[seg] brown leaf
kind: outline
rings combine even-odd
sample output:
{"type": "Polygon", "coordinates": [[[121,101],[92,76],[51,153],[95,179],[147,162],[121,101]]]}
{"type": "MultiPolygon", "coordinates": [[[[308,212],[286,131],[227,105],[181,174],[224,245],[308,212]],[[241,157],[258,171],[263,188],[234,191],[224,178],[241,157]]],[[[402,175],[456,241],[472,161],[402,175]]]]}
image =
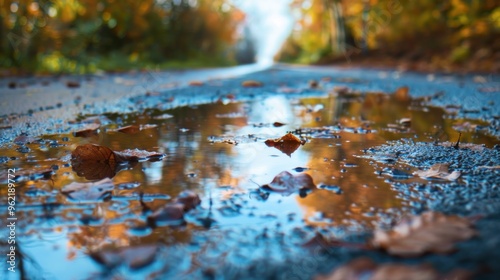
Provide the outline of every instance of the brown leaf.
{"type": "Polygon", "coordinates": [[[144,245],[140,246],[107,250],[96,252],[90,254],[91,258],[97,262],[109,268],[112,268],[122,264],[128,265],[127,266],[132,269],[136,269],[144,267],[152,263],[155,259],[158,247],[154,245],[144,245]]]}
{"type": "Polygon", "coordinates": [[[287,134],[277,139],[269,139],[265,141],[265,144],[269,147],[274,147],[289,156],[301,146],[299,145],[304,145],[306,141],[300,139],[291,133],[287,133],[287,134]]]}
{"type": "Polygon", "coordinates": [[[92,123],[85,126],[85,127],[73,133],[74,136],[77,137],[90,137],[94,136],[98,134],[98,129],[100,128],[100,124],[96,123],[92,123]]]}
{"type": "Polygon", "coordinates": [[[71,161],[73,170],[80,176],[87,178],[85,179],[93,180],[113,177],[117,172],[126,167],[121,163],[125,163],[132,165],[139,161],[144,160],[154,161],[161,160],[164,156],[164,154],[139,150],[126,150],[119,152],[115,152],[106,147],[92,144],[86,144],[77,147],[71,154],[71,161]]]}
{"type": "Polygon", "coordinates": [[[375,230],[372,243],[375,247],[385,249],[389,254],[398,256],[411,257],[419,256],[427,253],[448,253],[452,251],[455,243],[466,240],[474,236],[476,232],[472,227],[472,222],[465,218],[454,216],[447,216],[443,214],[434,212],[426,212],[419,216],[415,216],[403,221],[387,232],[380,230],[375,230]]]}
{"type": "Polygon", "coordinates": [[[410,101],[409,88],[405,86],[406,87],[401,87],[396,90],[394,94],[396,100],[401,101],[410,101]]]}
{"type": "Polygon", "coordinates": [[[243,81],[242,84],[243,87],[261,87],[262,85],[262,83],[258,81],[252,80],[245,80],[247,81],[243,81]]]}
{"type": "Polygon", "coordinates": [[[271,183],[262,186],[261,188],[285,194],[287,195],[299,190],[308,190],[315,189],[316,187],[311,176],[305,173],[301,173],[295,176],[290,173],[286,171],[284,171],[275,176],[271,183]]]}
{"type": "Polygon", "coordinates": [[[69,88],[78,88],[80,87],[80,83],[77,81],[67,81],[66,86],[69,88]]]}
{"type": "Polygon", "coordinates": [[[193,80],[195,81],[190,81],[189,84],[191,86],[201,86],[205,84],[201,81],[199,81],[193,80]]]}
{"type": "Polygon", "coordinates": [[[278,122],[274,122],[273,125],[275,127],[280,127],[286,125],[284,123],[278,122]]]}
{"type": "Polygon", "coordinates": [[[393,264],[391,263],[378,265],[369,258],[367,257],[359,257],[335,269],[330,275],[321,277],[316,277],[316,280],[359,280],[363,279],[376,280],[435,280],[440,279],[440,276],[436,270],[430,266],[424,265],[417,265],[393,264]]]}
{"type": "Polygon", "coordinates": [[[164,158],[165,154],[163,154],[155,152],[149,152],[144,150],[134,149],[125,149],[127,150],[113,152],[117,155],[118,162],[122,162],[127,161],[127,162],[146,161],[158,161],[164,158]]]}
{"type": "Polygon", "coordinates": [[[65,186],[61,189],[61,193],[65,194],[65,195],[74,200],[81,201],[93,201],[110,198],[112,190],[114,189],[114,183],[108,178],[95,182],[89,183],[80,183],[74,182],[70,184],[65,186]]]}
{"type": "Polygon", "coordinates": [[[131,125],[123,127],[117,129],[116,131],[123,133],[130,134],[136,134],[143,130],[153,128],[157,126],[155,125],[140,125],[142,126],[134,125],[131,125]]]}
{"type": "Polygon", "coordinates": [[[458,171],[454,171],[450,173],[449,173],[448,169],[449,165],[448,163],[437,163],[430,167],[430,169],[423,171],[415,171],[413,174],[425,179],[442,179],[446,180],[453,181],[459,178],[462,172],[458,171]]]}

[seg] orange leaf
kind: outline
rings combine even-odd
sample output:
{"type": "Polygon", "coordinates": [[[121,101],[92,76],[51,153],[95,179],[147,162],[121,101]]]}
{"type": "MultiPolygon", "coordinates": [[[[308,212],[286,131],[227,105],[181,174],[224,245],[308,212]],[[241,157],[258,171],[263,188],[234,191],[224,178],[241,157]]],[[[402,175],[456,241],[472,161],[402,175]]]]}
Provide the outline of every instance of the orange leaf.
{"type": "Polygon", "coordinates": [[[287,134],[280,138],[276,139],[269,139],[265,141],[265,144],[269,147],[274,147],[289,156],[302,145],[304,145],[306,141],[300,139],[291,133],[287,133],[287,134]]]}
{"type": "Polygon", "coordinates": [[[245,80],[247,81],[243,81],[242,84],[243,87],[261,87],[262,85],[262,83],[258,81],[252,80],[245,80]]]}
{"type": "Polygon", "coordinates": [[[294,176],[290,172],[284,171],[275,176],[271,183],[262,186],[261,188],[281,193],[288,195],[296,191],[305,190],[311,190],[316,188],[316,187],[311,176],[305,173],[302,173],[294,176]]]}

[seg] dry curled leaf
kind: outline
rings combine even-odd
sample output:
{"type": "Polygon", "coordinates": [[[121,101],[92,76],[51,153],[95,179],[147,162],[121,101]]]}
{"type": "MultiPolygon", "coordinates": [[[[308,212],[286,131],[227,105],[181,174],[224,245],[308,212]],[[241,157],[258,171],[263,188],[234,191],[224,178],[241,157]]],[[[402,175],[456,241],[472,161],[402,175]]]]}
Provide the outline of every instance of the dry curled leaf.
{"type": "Polygon", "coordinates": [[[146,160],[152,161],[161,160],[165,155],[163,154],[134,149],[135,150],[126,150],[119,152],[115,152],[106,147],[92,144],[86,144],[77,147],[71,154],[71,161],[73,170],[80,176],[90,180],[94,180],[113,177],[120,169],[124,168],[126,164],[132,165],[139,161],[146,160]]]}
{"type": "Polygon", "coordinates": [[[94,136],[98,134],[98,129],[100,128],[100,124],[96,123],[90,123],[92,124],[88,124],[83,128],[79,130],[74,132],[73,135],[76,137],[90,137],[94,136]]]}
{"type": "Polygon", "coordinates": [[[261,87],[262,85],[262,83],[258,81],[252,80],[245,80],[247,81],[243,81],[242,84],[243,87],[261,87]]]}
{"type": "Polygon", "coordinates": [[[453,181],[459,178],[462,172],[458,171],[454,171],[450,173],[448,169],[449,165],[448,163],[437,163],[430,167],[430,169],[422,171],[415,171],[413,174],[425,179],[442,179],[446,180],[453,181]]]}
{"type": "Polygon", "coordinates": [[[90,254],[91,258],[97,262],[109,268],[112,268],[123,264],[127,265],[130,269],[136,269],[144,267],[152,263],[155,259],[158,247],[154,245],[143,245],[145,246],[140,246],[107,250],[96,252],[90,254]]]}
{"type": "Polygon", "coordinates": [[[388,232],[381,230],[375,230],[372,244],[377,248],[382,248],[392,255],[407,257],[413,257],[422,255],[426,253],[448,253],[452,251],[455,243],[469,239],[477,233],[472,227],[472,222],[468,219],[457,216],[447,216],[441,213],[431,212],[426,212],[418,216],[414,216],[402,221],[388,232]]]}
{"type": "Polygon", "coordinates": [[[261,186],[263,189],[281,193],[288,195],[294,192],[302,190],[311,190],[316,188],[316,187],[311,176],[305,173],[301,173],[297,175],[293,175],[287,171],[283,171],[274,177],[271,183],[261,186]]]}
{"type": "Polygon", "coordinates": [[[80,183],[74,182],[70,184],[65,186],[61,189],[61,193],[74,200],[81,201],[94,201],[111,198],[111,193],[114,188],[114,183],[108,178],[104,179],[96,182],[88,183],[80,183]]]}
{"type": "Polygon", "coordinates": [[[291,133],[287,133],[287,134],[277,139],[269,139],[265,141],[265,144],[269,147],[274,147],[289,156],[300,147],[300,146],[305,144],[305,141],[300,139],[296,136],[291,133]]]}

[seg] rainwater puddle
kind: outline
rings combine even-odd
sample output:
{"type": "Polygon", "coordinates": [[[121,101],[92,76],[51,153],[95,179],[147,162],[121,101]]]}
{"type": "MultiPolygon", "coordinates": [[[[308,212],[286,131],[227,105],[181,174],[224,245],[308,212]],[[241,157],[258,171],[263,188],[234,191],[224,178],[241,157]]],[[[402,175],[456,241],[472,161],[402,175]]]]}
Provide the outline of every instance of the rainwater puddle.
{"type": "MultiPolygon", "coordinates": [[[[291,98],[280,95],[258,98],[248,102],[220,102],[162,111],[154,110],[128,115],[109,114],[101,118],[100,130],[84,137],[69,135],[45,136],[33,143],[2,148],[2,164],[5,168],[16,168],[16,194],[17,240],[20,251],[32,260],[25,258],[27,273],[50,279],[85,279],[93,277],[112,279],[125,275],[131,279],[161,278],[168,277],[178,279],[208,277],[222,273],[228,279],[260,260],[272,263],[309,253],[303,245],[318,233],[339,239],[373,230],[377,225],[390,223],[409,211],[412,201],[405,199],[390,183],[395,181],[426,182],[411,175],[416,168],[393,162],[381,163],[361,157],[365,149],[403,138],[410,142],[456,141],[460,129],[462,142],[484,144],[490,148],[499,141],[483,133],[480,122],[455,119],[438,108],[420,106],[418,102],[392,95],[369,93],[364,95],[291,98]],[[159,161],[144,161],[110,170],[114,186],[110,198],[96,201],[75,201],[60,193],[63,187],[73,182],[89,182],[71,167],[70,154],[77,146],[90,143],[116,150],[137,149],[158,152],[167,155],[159,161]],[[191,190],[199,195],[202,204],[184,215],[185,224],[152,226],[147,222],[151,212],[174,200],[183,190],[191,190]],[[282,171],[311,176],[317,188],[307,192],[297,191],[285,194],[267,191],[258,186],[269,184],[282,171]],[[263,141],[280,137],[291,131],[306,142],[293,151],[268,147],[263,141]],[[132,261],[145,263],[142,269],[127,264],[126,253],[115,253],[124,247],[139,248],[130,255],[143,255],[132,261]],[[114,131],[128,125],[139,125],[144,129],[132,134],[114,131]],[[155,260],[144,259],[145,245],[153,246],[155,260]],[[118,261],[103,261],[99,252],[108,252],[118,261]]],[[[89,172],[97,179],[110,174],[97,169],[89,172]]],[[[1,204],[6,207],[7,189],[2,188],[1,204]]],[[[3,169],[2,181],[6,181],[7,175],[3,169]]]]}

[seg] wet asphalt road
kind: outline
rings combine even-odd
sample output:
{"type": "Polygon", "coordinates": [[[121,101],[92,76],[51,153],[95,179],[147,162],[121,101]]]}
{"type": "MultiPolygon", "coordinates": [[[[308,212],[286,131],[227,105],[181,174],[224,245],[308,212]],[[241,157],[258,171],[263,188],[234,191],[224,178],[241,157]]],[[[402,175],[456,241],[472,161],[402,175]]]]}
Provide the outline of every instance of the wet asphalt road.
{"type": "MultiPolygon", "coordinates": [[[[442,107],[456,113],[458,117],[486,121],[486,133],[500,138],[500,75],[470,75],[422,74],[383,70],[295,67],[278,65],[271,68],[255,67],[179,72],[155,72],[93,76],[2,79],[0,83],[0,104],[1,108],[0,141],[1,145],[9,145],[14,138],[24,133],[34,137],[46,134],[67,133],[78,129],[80,125],[70,123],[80,115],[100,114],[107,112],[128,113],[153,108],[164,110],[182,106],[208,103],[223,99],[230,94],[242,101],[265,95],[274,95],[281,87],[301,89],[300,93],[290,93],[290,96],[307,94],[322,95],[336,87],[347,87],[355,91],[375,91],[391,94],[401,87],[408,86],[411,97],[425,99],[430,105],[442,107]],[[240,83],[245,80],[258,80],[264,85],[258,88],[242,88],[240,83]],[[310,80],[320,81],[324,77],[332,78],[328,85],[310,88],[310,80]],[[189,81],[202,81],[206,86],[190,86],[189,81]],[[221,78],[234,77],[230,80],[224,80],[224,87],[220,87],[221,78]],[[78,87],[68,87],[68,82],[77,83],[78,87]],[[236,91],[227,89],[241,88],[236,91]]],[[[479,234],[475,239],[458,244],[458,252],[451,256],[429,255],[413,260],[400,260],[375,251],[370,252],[342,249],[325,248],[324,252],[316,254],[316,259],[300,259],[288,260],[287,267],[281,264],[254,263],[255,269],[250,272],[240,271],[237,277],[272,278],[293,266],[299,279],[309,278],[318,272],[327,272],[334,266],[361,255],[369,255],[379,262],[430,263],[443,272],[458,267],[478,272],[478,279],[500,279],[500,169],[485,169],[480,166],[500,166],[500,149],[498,145],[480,152],[464,149],[455,150],[428,144],[413,145],[403,141],[389,145],[374,148],[368,152],[374,156],[381,154],[396,154],[411,166],[430,166],[439,159],[449,158],[454,169],[463,171],[467,179],[459,183],[453,182],[430,184],[422,186],[394,183],[394,187],[407,196],[417,196],[419,202],[412,205],[412,212],[417,213],[427,210],[434,210],[446,213],[483,217],[475,224],[479,234]],[[433,196],[432,201],[427,198],[433,196]]],[[[360,236],[352,240],[361,240],[366,237],[360,236]]]]}

